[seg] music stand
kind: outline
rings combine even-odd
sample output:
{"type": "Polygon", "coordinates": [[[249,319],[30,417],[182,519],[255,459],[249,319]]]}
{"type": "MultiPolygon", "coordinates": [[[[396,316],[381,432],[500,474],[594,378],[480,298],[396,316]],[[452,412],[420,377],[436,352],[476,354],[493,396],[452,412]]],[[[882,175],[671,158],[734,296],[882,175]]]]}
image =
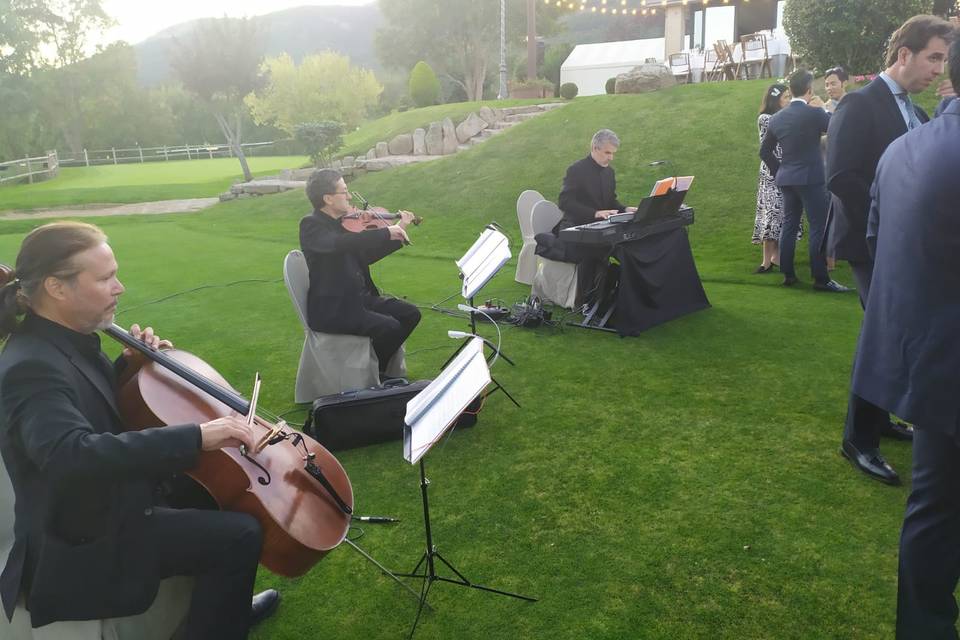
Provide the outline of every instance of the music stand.
{"type": "MultiPolygon", "coordinates": [[[[480,236],[461,258],[455,262],[459,271],[462,282],[461,295],[468,303],[470,318],[470,334],[477,334],[476,316],[479,312],[475,308],[474,297],[496,274],[511,257],[508,238],[497,227],[494,222],[485,227],[480,236]]],[[[487,395],[500,390],[520,409],[520,404],[497,379],[492,379],[495,386],[487,395]]],[[[487,345],[509,364],[515,366],[514,362],[497,348],[487,342],[487,345]]],[[[447,367],[459,354],[465,345],[461,345],[441,368],[447,367]]]]}
{"type": "Polygon", "coordinates": [[[482,393],[492,380],[484,355],[484,340],[476,336],[466,344],[434,381],[407,403],[404,431],[404,458],[412,464],[419,464],[421,497],[423,506],[426,549],[410,573],[396,573],[397,576],[422,580],[419,606],[409,636],[413,637],[428,596],[432,583],[440,581],[528,601],[537,601],[537,598],[504,591],[472,583],[439,553],[433,542],[430,520],[428,493],[429,481],[425,474],[424,456],[452,425],[471,402],[482,393]],[[456,578],[441,576],[436,573],[436,565],[438,561],[455,574],[456,578]]]}

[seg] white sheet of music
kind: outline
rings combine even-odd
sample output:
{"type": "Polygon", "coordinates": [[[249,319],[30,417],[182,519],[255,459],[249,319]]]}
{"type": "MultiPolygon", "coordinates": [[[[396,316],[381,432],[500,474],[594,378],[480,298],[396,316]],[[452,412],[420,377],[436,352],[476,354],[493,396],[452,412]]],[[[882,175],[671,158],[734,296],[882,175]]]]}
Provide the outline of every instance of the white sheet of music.
{"type": "Polygon", "coordinates": [[[483,339],[473,337],[465,347],[434,381],[407,403],[404,432],[404,458],[412,464],[418,462],[441,437],[467,407],[492,381],[483,351],[483,339]]]}
{"type": "Polygon", "coordinates": [[[470,248],[462,258],[456,261],[456,265],[463,275],[462,296],[469,299],[487,283],[511,257],[508,238],[502,233],[492,228],[487,228],[481,234],[479,238],[470,248]]]}

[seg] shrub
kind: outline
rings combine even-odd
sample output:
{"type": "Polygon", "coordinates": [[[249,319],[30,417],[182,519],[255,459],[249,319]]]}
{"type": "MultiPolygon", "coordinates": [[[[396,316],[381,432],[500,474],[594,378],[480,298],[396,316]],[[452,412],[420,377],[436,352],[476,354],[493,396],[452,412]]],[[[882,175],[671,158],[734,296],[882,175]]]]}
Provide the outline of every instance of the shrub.
{"type": "Polygon", "coordinates": [[[560,96],[568,100],[575,98],[578,94],[579,90],[576,84],[571,82],[569,82],[561,85],[559,90],[560,96]]]}
{"type": "Polygon", "coordinates": [[[319,167],[328,165],[330,158],[343,144],[342,136],[344,127],[339,123],[331,121],[314,122],[301,123],[294,125],[294,138],[303,145],[315,166],[319,167]]]}
{"type": "Polygon", "coordinates": [[[433,69],[425,61],[419,61],[413,68],[410,74],[409,83],[409,94],[415,105],[419,107],[424,107],[434,105],[439,103],[440,95],[440,83],[433,69]]]}
{"type": "Polygon", "coordinates": [[[790,0],[784,7],[783,24],[794,54],[802,57],[806,66],[822,71],[839,64],[852,74],[873,73],[883,68],[883,57],[888,39],[895,29],[913,15],[931,13],[933,0],[790,0]]]}
{"type": "Polygon", "coordinates": [[[605,90],[606,94],[615,94],[616,77],[611,77],[606,81],[605,86],[605,90]]]}

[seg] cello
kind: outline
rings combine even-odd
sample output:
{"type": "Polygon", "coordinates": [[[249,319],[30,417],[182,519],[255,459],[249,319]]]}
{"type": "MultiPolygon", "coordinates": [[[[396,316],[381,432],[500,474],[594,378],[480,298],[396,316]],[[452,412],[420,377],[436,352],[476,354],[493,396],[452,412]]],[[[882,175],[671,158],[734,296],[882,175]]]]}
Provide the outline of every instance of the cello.
{"type": "Polygon", "coordinates": [[[252,404],[235,391],[215,369],[193,354],[175,349],[156,352],[115,324],[103,331],[110,337],[142,354],[149,361],[120,385],[117,396],[120,413],[127,429],[140,429],[174,424],[201,423],[232,413],[251,419],[259,441],[254,451],[230,448],[201,452],[198,464],[186,473],[203,486],[222,509],[248,513],[258,520],[263,530],[263,544],[260,563],[274,573],[287,577],[301,576],[345,539],[350,523],[353,504],[352,487],[344,469],[332,454],[311,438],[288,427],[283,421],[273,422],[251,412],[252,404]]]}

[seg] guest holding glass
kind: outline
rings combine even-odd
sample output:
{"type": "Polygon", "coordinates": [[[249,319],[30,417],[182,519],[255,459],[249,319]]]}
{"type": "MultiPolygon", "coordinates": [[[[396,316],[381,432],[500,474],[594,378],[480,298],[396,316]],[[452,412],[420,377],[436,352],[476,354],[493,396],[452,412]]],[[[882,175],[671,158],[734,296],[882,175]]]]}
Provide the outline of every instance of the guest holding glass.
{"type": "Polygon", "coordinates": [[[848,73],[840,66],[829,69],[825,74],[824,81],[825,89],[829,99],[825,102],[824,107],[828,112],[833,113],[839,103],[846,94],[846,85],[849,78],[848,73]]]}
{"type": "MultiPolygon", "coordinates": [[[[783,197],[766,165],[761,161],[759,172],[755,223],[751,243],[762,245],[762,261],[760,266],[755,269],[756,274],[770,273],[779,263],[779,241],[783,218],[783,197]]],[[[760,142],[766,133],[770,118],[789,103],[790,95],[786,85],[777,83],[770,86],[765,93],[757,121],[760,142]]],[[[779,143],[773,152],[779,160],[782,156],[782,151],[779,143]]],[[[803,235],[800,229],[798,239],[803,235]]]]}

